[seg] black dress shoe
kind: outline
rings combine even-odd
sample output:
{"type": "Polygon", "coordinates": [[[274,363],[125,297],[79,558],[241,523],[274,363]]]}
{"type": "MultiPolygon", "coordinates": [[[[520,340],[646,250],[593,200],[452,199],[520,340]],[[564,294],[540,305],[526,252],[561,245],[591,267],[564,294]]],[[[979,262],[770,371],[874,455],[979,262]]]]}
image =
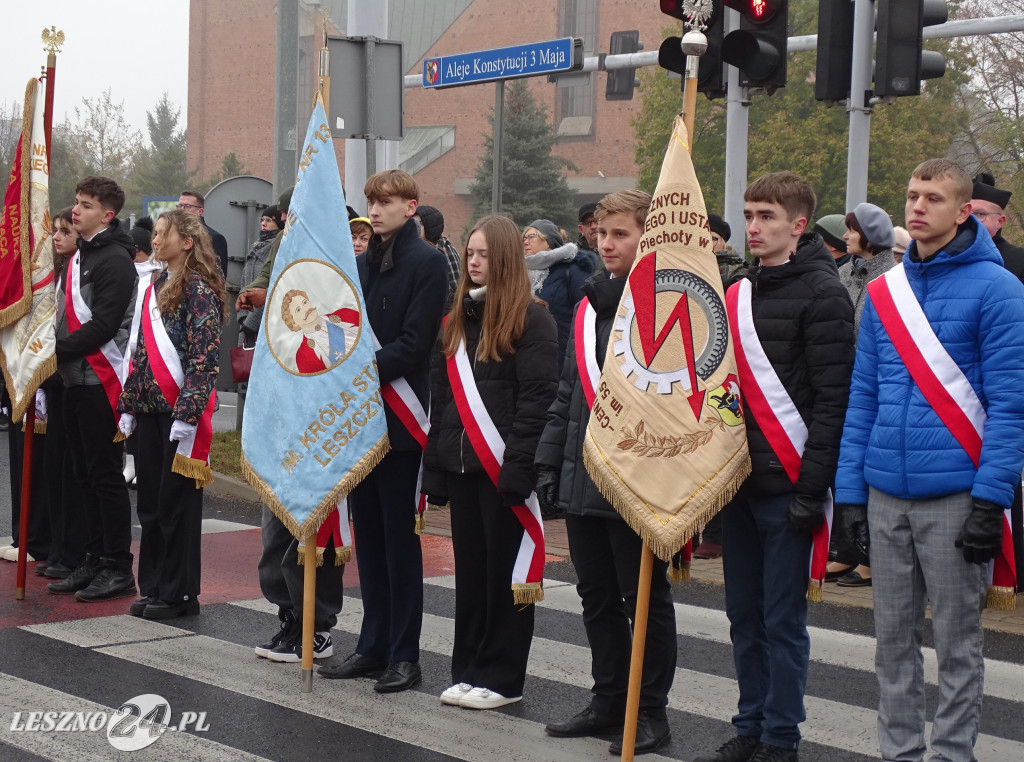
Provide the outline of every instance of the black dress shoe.
{"type": "Polygon", "coordinates": [[[735,736],[722,745],[713,755],[697,757],[693,762],[748,762],[760,745],[758,737],[749,736],[735,736]]]}
{"type": "Polygon", "coordinates": [[[614,730],[621,730],[623,723],[622,715],[616,716],[604,715],[596,712],[590,705],[576,715],[562,722],[545,725],[545,732],[549,735],[556,737],[577,737],[593,735],[614,730]]]}
{"type": "Polygon", "coordinates": [[[368,676],[384,670],[387,665],[383,659],[378,659],[357,653],[353,653],[340,665],[323,666],[318,668],[318,672],[322,677],[330,679],[348,679],[368,676]]]}
{"type": "MultiPolygon", "coordinates": [[[[641,713],[638,718],[634,749],[634,754],[641,754],[653,752],[665,745],[671,740],[671,733],[666,719],[660,718],[654,718],[641,713]]],[[[614,755],[621,756],[623,743],[621,739],[610,745],[609,752],[614,755]]]]}
{"type": "Polygon", "coordinates": [[[134,576],[131,571],[123,571],[113,568],[106,567],[99,570],[99,571],[87,587],[76,592],[75,597],[78,602],[96,602],[116,599],[136,595],[137,591],[134,576]]]}
{"type": "Polygon", "coordinates": [[[422,674],[418,662],[395,662],[389,664],[384,674],[374,685],[374,690],[379,693],[400,692],[411,688],[420,683],[422,678],[422,674]]]}
{"type": "Polygon", "coordinates": [[[129,615],[136,617],[143,617],[146,607],[158,599],[148,596],[135,600],[130,606],[129,611],[129,615]]]}
{"type": "Polygon", "coordinates": [[[154,598],[144,609],[142,616],[147,619],[168,619],[183,616],[194,616],[200,614],[200,606],[197,597],[173,603],[154,598]]]}
{"type": "Polygon", "coordinates": [[[89,586],[95,576],[100,572],[99,561],[95,556],[87,555],[84,561],[65,578],[61,580],[49,583],[46,587],[51,594],[71,594],[83,590],[89,586]]]}
{"type": "MultiPolygon", "coordinates": [[[[74,569],[62,563],[58,562],[49,565],[42,574],[49,579],[58,579],[56,580],[67,579],[74,571],[74,569]]],[[[39,572],[37,567],[37,574],[39,572]]]]}
{"type": "Polygon", "coordinates": [[[837,581],[837,585],[843,587],[868,587],[872,586],[872,577],[863,577],[860,573],[855,570],[851,570],[846,574],[840,577],[837,581]]]}
{"type": "Polygon", "coordinates": [[[34,573],[38,576],[45,576],[46,569],[50,566],[49,562],[43,561],[37,564],[35,568],[34,573]]]}
{"type": "Polygon", "coordinates": [[[851,564],[843,568],[832,571],[827,571],[824,580],[826,582],[833,582],[846,575],[855,569],[855,565],[851,564]]]}

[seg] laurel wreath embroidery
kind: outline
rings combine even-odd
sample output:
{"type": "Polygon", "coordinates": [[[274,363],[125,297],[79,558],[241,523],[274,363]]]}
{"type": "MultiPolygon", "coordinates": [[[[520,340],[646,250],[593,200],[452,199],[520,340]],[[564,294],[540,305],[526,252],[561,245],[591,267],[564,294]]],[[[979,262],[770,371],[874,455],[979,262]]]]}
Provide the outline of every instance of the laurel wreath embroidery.
{"type": "Polygon", "coordinates": [[[725,428],[724,422],[719,418],[708,416],[703,421],[706,427],[698,431],[677,437],[657,436],[647,432],[643,420],[637,423],[635,430],[631,431],[628,426],[622,429],[623,438],[616,444],[622,451],[631,451],[641,457],[675,457],[682,453],[689,454],[710,442],[715,432],[725,428]]]}

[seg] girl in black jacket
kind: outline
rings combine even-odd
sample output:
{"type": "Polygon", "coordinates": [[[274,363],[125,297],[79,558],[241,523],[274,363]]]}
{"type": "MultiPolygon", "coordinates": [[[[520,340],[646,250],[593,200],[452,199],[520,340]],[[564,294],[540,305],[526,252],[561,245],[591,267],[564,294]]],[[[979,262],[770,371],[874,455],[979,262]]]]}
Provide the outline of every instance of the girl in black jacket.
{"type": "Polygon", "coordinates": [[[510,585],[524,530],[511,507],[523,505],[535,485],[534,453],[557,387],[557,327],[544,306],[533,299],[523,260],[519,232],[510,219],[490,215],[479,222],[470,233],[452,309],[442,331],[442,347],[435,359],[432,387],[431,426],[426,449],[423,488],[433,504],[451,503],[451,526],[456,568],[455,640],[452,661],[453,685],[440,696],[443,703],[478,709],[493,708],[521,700],[534,622],[534,606],[516,605],[510,585]],[[463,342],[472,372],[472,382],[505,446],[496,486],[487,473],[469,439],[453,395],[448,363],[463,342]]]}

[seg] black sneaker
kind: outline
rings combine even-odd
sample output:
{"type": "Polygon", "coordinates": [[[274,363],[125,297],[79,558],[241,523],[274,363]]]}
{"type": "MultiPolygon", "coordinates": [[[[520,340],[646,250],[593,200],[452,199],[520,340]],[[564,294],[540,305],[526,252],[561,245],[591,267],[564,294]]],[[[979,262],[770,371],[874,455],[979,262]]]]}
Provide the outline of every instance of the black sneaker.
{"type": "Polygon", "coordinates": [[[73,573],[74,569],[62,563],[58,562],[49,565],[43,572],[43,576],[49,579],[56,579],[58,580],[65,579],[73,573]]]}
{"type": "Polygon", "coordinates": [[[696,758],[693,762],[749,762],[760,746],[759,739],[751,736],[735,736],[725,743],[713,754],[696,758]]]}
{"type": "MultiPolygon", "coordinates": [[[[301,646],[301,628],[296,628],[293,637],[284,639],[273,649],[269,651],[267,658],[271,661],[283,663],[299,663],[302,657],[301,646]]],[[[314,633],[313,646],[313,658],[317,660],[331,657],[333,653],[333,646],[331,636],[329,631],[314,633]]]]}
{"type": "Polygon", "coordinates": [[[280,624],[279,629],[273,636],[268,643],[256,646],[254,650],[256,655],[261,658],[268,658],[269,652],[279,645],[283,639],[290,637],[292,631],[296,628],[297,624],[293,612],[289,610],[285,612],[280,624]]]}
{"type": "Polygon", "coordinates": [[[130,605],[129,611],[129,615],[140,618],[143,617],[146,607],[151,603],[157,600],[156,598],[147,596],[135,601],[130,605]]]}
{"type": "Polygon", "coordinates": [[[120,571],[116,569],[106,567],[101,569],[87,587],[76,592],[75,599],[81,602],[98,602],[136,595],[137,591],[134,576],[130,571],[120,571]]]}
{"type": "Polygon", "coordinates": [[[760,743],[749,762],[798,762],[798,753],[796,749],[788,749],[760,743]]]}
{"type": "Polygon", "coordinates": [[[100,571],[98,558],[87,554],[85,560],[64,579],[47,584],[47,590],[53,594],[72,594],[87,588],[100,571]]]}

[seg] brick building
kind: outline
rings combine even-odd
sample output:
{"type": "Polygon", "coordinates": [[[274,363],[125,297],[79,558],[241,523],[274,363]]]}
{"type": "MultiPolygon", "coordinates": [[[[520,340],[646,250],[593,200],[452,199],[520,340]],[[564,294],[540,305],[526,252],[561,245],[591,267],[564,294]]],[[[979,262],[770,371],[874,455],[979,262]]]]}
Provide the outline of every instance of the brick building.
{"type": "MultiPolygon", "coordinates": [[[[188,166],[199,168],[199,177],[210,176],[232,150],[252,173],[271,179],[273,162],[276,14],[273,0],[192,0],[190,10],[188,125],[188,166]]],[[[390,38],[404,41],[406,74],[420,74],[424,58],[569,36],[583,37],[585,56],[606,52],[613,30],[638,29],[646,50],[656,50],[668,19],[654,0],[525,0],[513,4],[496,0],[390,0],[390,38]]],[[[470,223],[472,201],[468,194],[490,128],[486,120],[495,100],[493,83],[438,91],[405,89],[405,138],[399,146],[399,166],[415,176],[423,189],[422,201],[440,208],[446,216],[446,232],[457,241],[470,223]]],[[[632,118],[640,108],[639,94],[631,101],[605,101],[605,72],[578,75],[579,85],[559,88],[542,76],[528,81],[532,93],[547,109],[561,138],[554,152],[571,160],[580,170],[567,176],[577,204],[635,185],[632,118]]],[[[319,45],[317,13],[324,8],[334,26],[344,34],[347,2],[301,3],[299,30],[298,134],[303,132],[315,84],[316,49],[319,45]]],[[[344,155],[343,140],[336,145],[340,160],[344,155]]]]}

